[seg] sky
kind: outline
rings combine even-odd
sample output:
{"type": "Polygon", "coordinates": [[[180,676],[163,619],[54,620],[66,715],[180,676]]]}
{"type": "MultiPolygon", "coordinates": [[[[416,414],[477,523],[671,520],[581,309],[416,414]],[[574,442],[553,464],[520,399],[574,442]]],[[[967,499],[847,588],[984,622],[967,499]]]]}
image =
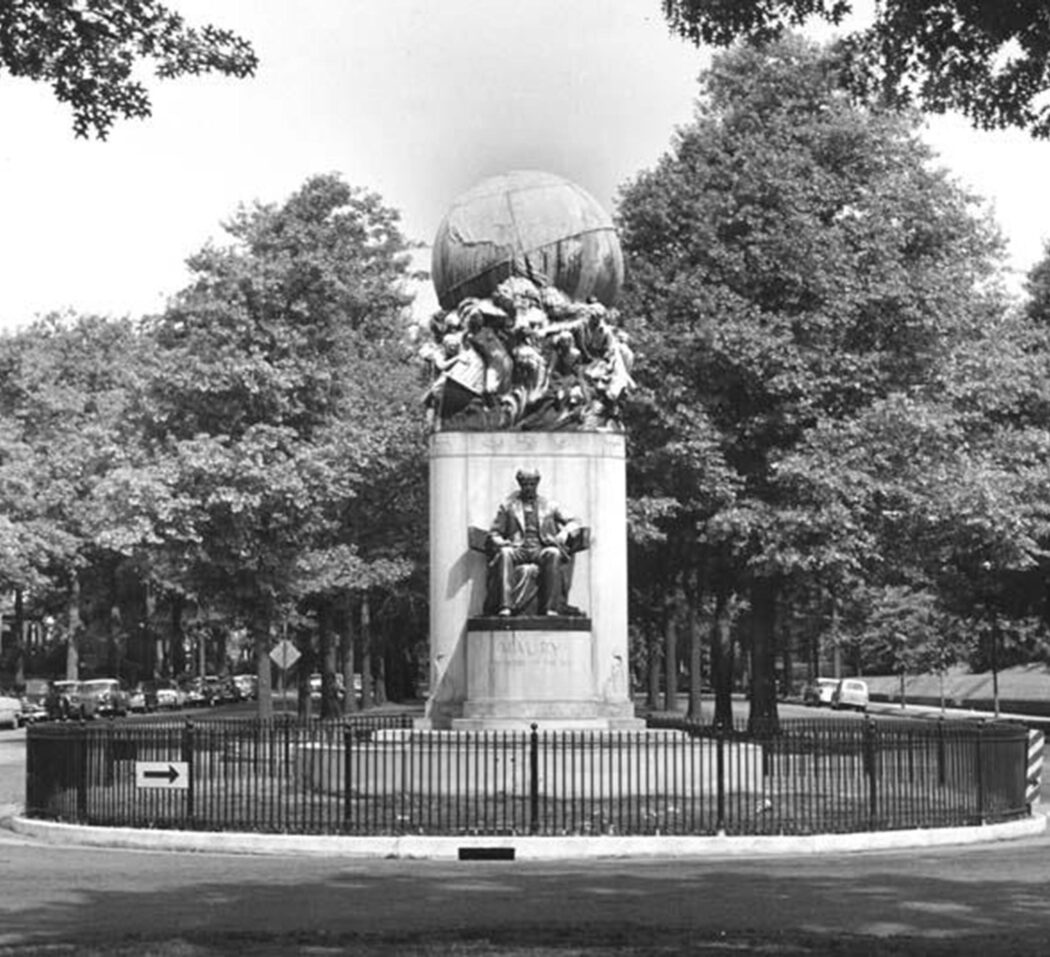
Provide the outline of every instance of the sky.
{"type": "MultiPolygon", "coordinates": [[[[691,121],[699,74],[711,55],[669,35],[657,0],[274,0],[167,0],[191,22],[228,26],[252,40],[261,61],[257,75],[246,81],[217,76],[150,82],[154,115],[144,121],[118,121],[106,142],[74,139],[68,110],[54,101],[48,87],[0,74],[0,330],[13,329],[56,309],[134,318],[158,310],[189,279],[183,261],[209,240],[223,241],[222,222],[241,203],[282,201],[314,173],[339,172],[347,182],[376,191],[399,212],[408,238],[429,244],[450,203],[486,176],[515,169],[543,169],[579,184],[612,213],[619,187],[667,151],[676,128],[691,121]]],[[[932,121],[928,138],[954,176],[990,202],[1007,238],[1016,283],[1039,257],[1050,231],[1050,195],[1045,186],[1050,146],[1017,132],[983,134],[952,117],[932,121]]],[[[424,316],[433,304],[427,287],[418,302],[424,316]]]]}

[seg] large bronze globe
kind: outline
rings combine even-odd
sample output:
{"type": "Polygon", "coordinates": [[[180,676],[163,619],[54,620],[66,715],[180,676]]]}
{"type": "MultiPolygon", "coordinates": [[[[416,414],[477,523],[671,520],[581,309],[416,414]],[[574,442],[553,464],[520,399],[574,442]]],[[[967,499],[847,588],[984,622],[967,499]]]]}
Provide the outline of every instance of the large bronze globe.
{"type": "Polygon", "coordinates": [[[583,301],[592,296],[609,307],[614,304],[623,281],[623,257],[611,218],[585,190],[559,176],[539,171],[513,171],[484,180],[455,200],[436,232],[432,257],[432,278],[440,306],[450,310],[466,297],[489,297],[499,283],[511,276],[524,276],[542,286],[553,285],[574,300],[583,301]]]}

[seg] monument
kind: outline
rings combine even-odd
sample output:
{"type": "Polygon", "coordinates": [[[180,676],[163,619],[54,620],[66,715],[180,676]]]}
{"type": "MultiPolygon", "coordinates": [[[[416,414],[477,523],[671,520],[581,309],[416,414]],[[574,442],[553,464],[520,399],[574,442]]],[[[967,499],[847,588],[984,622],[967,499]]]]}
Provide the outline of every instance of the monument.
{"type": "Polygon", "coordinates": [[[439,228],[433,250],[432,276],[441,310],[432,317],[421,354],[431,373],[423,404],[430,423],[430,692],[422,728],[462,730],[540,728],[634,729],[644,725],[634,717],[628,677],[625,456],[621,412],[632,385],[633,354],[614,307],[623,277],[622,256],[612,221],[591,196],[570,182],[547,173],[527,171],[492,177],[456,199],[439,228]]]}

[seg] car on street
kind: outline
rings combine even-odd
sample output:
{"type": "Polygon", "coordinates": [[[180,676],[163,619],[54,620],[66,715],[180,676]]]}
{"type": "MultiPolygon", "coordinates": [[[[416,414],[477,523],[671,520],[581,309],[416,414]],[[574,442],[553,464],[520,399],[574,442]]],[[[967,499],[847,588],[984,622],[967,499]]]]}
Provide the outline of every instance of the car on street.
{"type": "MultiPolygon", "coordinates": [[[[310,693],[311,700],[316,703],[321,701],[322,691],[322,675],[319,673],[314,673],[309,677],[310,693]]],[[[341,701],[345,698],[345,682],[342,674],[337,672],[334,676],[336,698],[341,701]]]]}
{"type": "Polygon", "coordinates": [[[865,712],[869,703],[869,690],[866,681],[854,678],[844,678],[839,681],[832,696],[832,708],[837,709],[851,709],[861,712],[865,712]]]}
{"type": "Polygon", "coordinates": [[[20,727],[22,710],[21,702],[20,698],[8,693],[0,692],[0,727],[7,727],[13,729],[20,727]]]}
{"type": "Polygon", "coordinates": [[[54,681],[50,685],[49,694],[46,706],[49,716],[54,719],[63,719],[76,717],[78,713],[75,709],[79,705],[77,696],[79,681],[63,679],[54,681]]]}
{"type": "Polygon", "coordinates": [[[157,710],[178,710],[182,705],[182,697],[177,687],[169,682],[161,681],[153,683],[154,692],[156,696],[157,706],[157,710]]]}
{"type": "Polygon", "coordinates": [[[809,706],[819,707],[824,706],[831,706],[834,693],[839,683],[839,679],[818,677],[806,685],[803,691],[803,703],[809,706]]]}
{"type": "Polygon", "coordinates": [[[203,707],[207,705],[208,701],[204,691],[203,683],[203,679],[199,678],[190,678],[181,680],[180,686],[184,699],[183,707],[190,708],[203,707]]]}
{"type": "Polygon", "coordinates": [[[236,688],[241,700],[253,700],[257,698],[257,684],[258,680],[256,675],[248,674],[233,675],[232,681],[236,688]]]}
{"type": "Polygon", "coordinates": [[[117,678],[97,678],[79,682],[76,686],[76,701],[75,712],[86,718],[101,716],[124,716],[130,712],[130,695],[117,678]]]}
{"type": "Polygon", "coordinates": [[[130,691],[129,702],[129,711],[136,713],[151,713],[157,709],[157,701],[155,689],[151,682],[140,682],[130,691]]]}

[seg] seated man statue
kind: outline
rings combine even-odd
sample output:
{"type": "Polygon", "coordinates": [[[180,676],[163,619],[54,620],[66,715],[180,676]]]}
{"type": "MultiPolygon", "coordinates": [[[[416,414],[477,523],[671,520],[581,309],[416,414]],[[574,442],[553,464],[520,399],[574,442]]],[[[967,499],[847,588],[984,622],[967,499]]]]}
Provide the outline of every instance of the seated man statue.
{"type": "Polygon", "coordinates": [[[565,514],[558,505],[536,494],[540,476],[538,471],[522,469],[515,474],[520,489],[511,494],[501,505],[489,531],[487,549],[490,558],[486,610],[505,616],[530,612],[534,599],[537,614],[553,616],[566,613],[566,603],[573,553],[586,545],[580,543],[581,527],[578,520],[565,514]]]}

